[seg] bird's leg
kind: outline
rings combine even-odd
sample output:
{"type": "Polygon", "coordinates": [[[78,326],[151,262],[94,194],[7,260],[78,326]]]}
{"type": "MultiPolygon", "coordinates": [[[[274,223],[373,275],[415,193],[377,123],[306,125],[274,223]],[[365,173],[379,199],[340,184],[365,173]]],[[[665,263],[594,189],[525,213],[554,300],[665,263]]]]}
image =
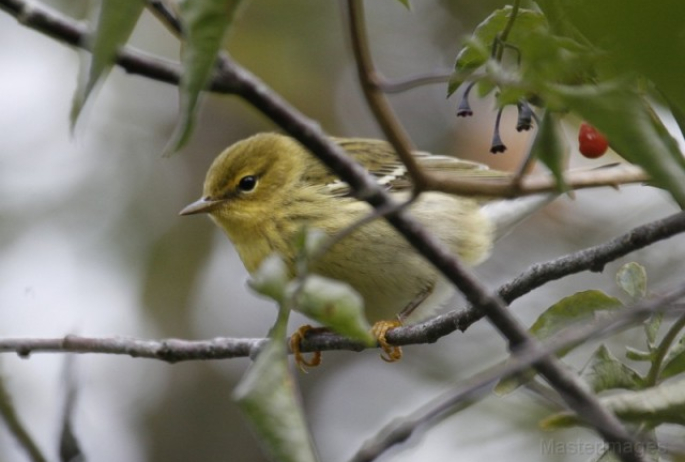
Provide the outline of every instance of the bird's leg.
{"type": "Polygon", "coordinates": [[[316,367],[321,364],[322,354],[320,351],[313,351],[310,359],[306,359],[301,352],[301,343],[309,334],[324,331],[328,331],[329,329],[320,327],[316,328],[309,325],[303,325],[290,337],[289,344],[290,348],[293,353],[297,367],[303,372],[307,373],[307,367],[316,367]]]}
{"type": "Polygon", "coordinates": [[[378,343],[382,350],[381,358],[387,362],[394,362],[402,359],[402,350],[400,346],[390,345],[386,339],[386,333],[390,330],[403,325],[403,321],[407,319],[419,305],[421,305],[429,295],[433,292],[434,286],[431,286],[423,291],[404,308],[397,316],[396,320],[384,320],[376,322],[373,326],[371,332],[373,336],[377,339],[378,343]]]}

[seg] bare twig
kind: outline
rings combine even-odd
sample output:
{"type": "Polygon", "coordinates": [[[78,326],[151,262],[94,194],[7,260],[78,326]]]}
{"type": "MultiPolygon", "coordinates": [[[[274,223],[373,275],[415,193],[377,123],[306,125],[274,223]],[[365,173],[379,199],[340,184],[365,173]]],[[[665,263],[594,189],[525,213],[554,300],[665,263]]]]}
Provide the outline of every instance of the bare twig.
{"type": "MultiPolygon", "coordinates": [[[[0,8],[6,11],[24,25],[68,45],[88,49],[88,41],[83,39],[89,34],[84,25],[41,4],[28,6],[24,0],[0,0],[0,8]]],[[[501,197],[510,197],[556,191],[556,183],[547,177],[526,177],[522,184],[511,182],[472,180],[431,174],[424,177],[429,181],[425,189],[463,195],[501,197]]],[[[118,54],[117,64],[128,73],[175,85],[180,82],[180,64],[156,57],[130,47],[123,47],[118,54]]],[[[224,71],[217,74],[210,82],[208,90],[223,94],[237,94],[247,99],[252,97],[243,95],[245,81],[251,82],[248,91],[259,93],[266,88],[255,76],[241,68],[237,68],[227,55],[220,55],[219,65],[224,71]]],[[[607,171],[595,170],[591,174],[569,173],[566,183],[569,187],[575,189],[587,187],[608,186],[647,181],[648,177],[636,167],[627,167],[625,171],[611,169],[607,171]]],[[[280,103],[273,106],[288,106],[284,101],[274,101],[280,103]]],[[[279,124],[287,131],[287,121],[279,124]]],[[[175,21],[168,24],[173,29],[175,21]]]]}
{"type": "Polygon", "coordinates": [[[414,88],[431,84],[444,84],[449,82],[451,77],[451,73],[436,71],[407,77],[400,80],[389,80],[380,75],[377,75],[377,84],[382,92],[389,94],[405,92],[414,88]]]}
{"type": "MultiPolygon", "coordinates": [[[[224,59],[211,88],[219,86],[239,95],[296,138],[356,191],[360,197],[375,207],[389,207],[393,203],[390,197],[373,179],[366,171],[346,157],[342,151],[330,142],[316,124],[304,117],[255,77],[233,62],[224,59]]],[[[514,318],[500,298],[489,295],[486,289],[462,266],[458,260],[418,223],[402,210],[387,216],[388,221],[420,252],[456,285],[473,305],[481,308],[492,322],[509,340],[512,348],[535,348],[539,345],[514,318]]],[[[611,446],[618,449],[618,455],[625,460],[635,461],[642,460],[632,439],[615,416],[602,407],[596,398],[582,386],[577,376],[569,372],[554,358],[544,357],[534,365],[562,395],[570,407],[578,413],[581,419],[591,423],[611,446]]],[[[3,0],[2,6],[12,2],[3,0]]]]}
{"type": "Polygon", "coordinates": [[[348,0],[348,11],[352,45],[361,86],[368,103],[387,139],[392,144],[405,166],[411,178],[416,193],[420,192],[425,189],[426,184],[425,175],[412,152],[413,148],[412,141],[396,117],[379,84],[379,77],[371,58],[366,30],[362,0],[348,0]]]}
{"type": "MultiPolygon", "coordinates": [[[[171,362],[202,359],[207,360],[251,356],[261,347],[265,339],[235,339],[223,338],[201,341],[170,339],[156,341],[127,338],[91,338],[75,336],[68,336],[63,338],[43,339],[0,339],[0,352],[10,352],[25,356],[35,353],[56,352],[122,354],[171,362]]],[[[536,264],[511,281],[501,286],[498,292],[503,299],[510,302],[551,281],[586,270],[600,271],[605,264],[632,252],[685,231],[685,211],[638,227],[625,234],[599,245],[547,262],[536,264]]],[[[387,334],[388,340],[395,345],[404,345],[432,343],[456,330],[464,330],[483,317],[483,313],[476,308],[471,307],[464,310],[449,312],[420,324],[404,326],[394,329],[387,334]]],[[[362,351],[364,346],[329,332],[323,332],[308,336],[300,345],[303,352],[339,350],[362,351]]]]}

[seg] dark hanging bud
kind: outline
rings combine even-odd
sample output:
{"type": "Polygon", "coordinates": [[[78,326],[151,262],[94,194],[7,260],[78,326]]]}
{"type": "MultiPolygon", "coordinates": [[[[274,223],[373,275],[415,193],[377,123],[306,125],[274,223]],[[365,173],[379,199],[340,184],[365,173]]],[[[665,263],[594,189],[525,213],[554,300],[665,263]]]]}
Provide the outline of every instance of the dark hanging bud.
{"type": "Polygon", "coordinates": [[[526,101],[520,101],[517,103],[518,115],[516,129],[518,132],[531,130],[532,126],[533,112],[531,108],[526,101]]]}
{"type": "Polygon", "coordinates": [[[467,86],[464,92],[461,100],[458,106],[456,113],[457,117],[468,117],[473,115],[473,112],[470,106],[468,98],[469,98],[469,94],[471,90],[475,84],[475,82],[470,82],[467,86]]]}
{"type": "Polygon", "coordinates": [[[500,108],[497,114],[495,124],[490,152],[493,154],[502,153],[506,151],[507,147],[503,142],[500,135],[500,125],[502,113],[502,108],[500,108]]]}

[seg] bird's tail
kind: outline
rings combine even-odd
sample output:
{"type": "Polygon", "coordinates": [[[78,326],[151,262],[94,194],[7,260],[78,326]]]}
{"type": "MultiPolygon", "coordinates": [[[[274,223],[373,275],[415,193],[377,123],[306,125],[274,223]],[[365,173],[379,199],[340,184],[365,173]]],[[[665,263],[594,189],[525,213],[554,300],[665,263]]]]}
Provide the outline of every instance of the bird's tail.
{"type": "Polygon", "coordinates": [[[503,199],[490,202],[482,206],[482,213],[492,222],[494,229],[494,241],[498,240],[507,234],[519,223],[557,198],[559,194],[555,193],[548,193],[509,199],[503,199]]]}

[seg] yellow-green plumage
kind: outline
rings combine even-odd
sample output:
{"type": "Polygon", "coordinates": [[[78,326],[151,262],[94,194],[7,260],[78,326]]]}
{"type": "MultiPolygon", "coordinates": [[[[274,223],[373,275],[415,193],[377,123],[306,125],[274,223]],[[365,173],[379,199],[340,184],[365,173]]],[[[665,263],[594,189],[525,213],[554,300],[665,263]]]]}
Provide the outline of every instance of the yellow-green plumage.
{"type": "MultiPolygon", "coordinates": [[[[292,138],[271,133],[257,135],[234,144],[219,155],[208,171],[201,200],[187,208],[183,213],[208,212],[233,243],[248,271],[253,273],[267,255],[277,251],[292,265],[295,256],[294,237],[302,227],[316,228],[333,235],[370,212],[371,206],[350,196],[348,187],[334,176],[323,164],[292,138]],[[241,187],[241,180],[252,176],[256,181],[250,190],[241,187]]],[[[413,321],[429,313],[423,308],[444,302],[447,286],[434,268],[422,257],[382,218],[362,226],[336,244],[314,263],[312,270],[320,274],[347,282],[363,296],[369,320],[391,319],[415,300],[424,301],[411,317],[413,321]]],[[[433,192],[422,194],[409,211],[465,262],[475,265],[485,259],[490,252],[495,232],[493,224],[477,200],[433,192]]],[[[390,145],[382,141],[358,139],[332,139],[370,171],[393,194],[407,198],[409,185],[402,166],[390,145]]],[[[416,153],[419,163],[429,170],[452,171],[457,175],[479,175],[485,170],[482,165],[447,157],[416,153]]]]}

